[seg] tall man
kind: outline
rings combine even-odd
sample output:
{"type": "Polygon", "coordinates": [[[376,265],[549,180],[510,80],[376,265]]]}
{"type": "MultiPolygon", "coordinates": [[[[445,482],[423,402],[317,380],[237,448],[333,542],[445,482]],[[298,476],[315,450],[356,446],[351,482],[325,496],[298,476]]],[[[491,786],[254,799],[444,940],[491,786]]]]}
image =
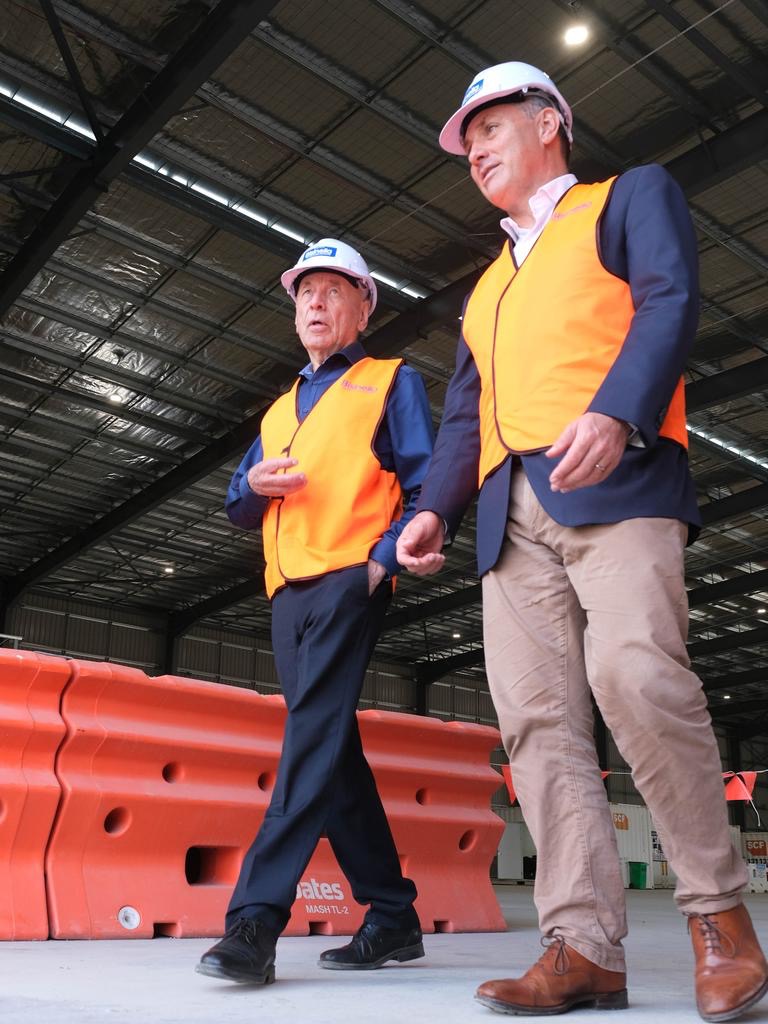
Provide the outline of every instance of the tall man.
{"type": "Polygon", "coordinates": [[[483,589],[485,654],[488,678],[523,812],[538,849],[535,897],[547,952],[522,978],[487,982],[477,991],[479,1001],[499,1012],[555,1014],[584,1003],[607,1009],[627,1006],[624,950],[625,902],[614,830],[594,748],[591,692],[662,834],[665,850],[679,879],[675,897],[694,939],[698,1009],[705,1020],[730,1020],[757,1001],[768,988],[768,969],[741,898],[747,872],[730,841],[718,750],[700,683],[689,667],[682,549],[699,520],[688,464],[682,373],[695,332],[698,304],[696,239],[681,191],[660,166],[642,166],[603,183],[578,184],[566,165],[573,133],[571,109],[548,76],[532,66],[512,61],[479,72],[439,137],[444,150],[468,157],[471,177],[485,198],[507,214],[501,225],[509,238],[470,296],[434,456],[414,518],[398,541],[399,563],[420,574],[438,571],[446,526],[450,536],[478,488],[478,557],[483,589]]]}
{"type": "Polygon", "coordinates": [[[326,237],[308,249],[280,279],[296,305],[295,329],[310,358],[290,391],[275,402],[264,416],[261,432],[232,478],[225,507],[232,522],[246,529],[262,528],[266,563],[266,590],[272,601],[272,637],[275,660],[288,710],[282,753],[273,794],[262,825],[245,858],[228,908],[225,937],[202,956],[198,972],[235,981],[264,984],[274,981],[275,942],[288,921],[298,882],[321,835],[325,834],[358,902],[370,905],[362,925],[349,945],[321,953],[320,966],[335,969],[369,969],[423,957],[422,935],[414,906],[416,887],[403,873],[376,786],[362,749],[355,712],[366,670],[392,595],[396,538],[412,515],[432,449],[433,434],[427,395],[421,378],[401,361],[368,358],[358,339],[376,305],[377,288],[361,255],[341,241],[326,237]]]}

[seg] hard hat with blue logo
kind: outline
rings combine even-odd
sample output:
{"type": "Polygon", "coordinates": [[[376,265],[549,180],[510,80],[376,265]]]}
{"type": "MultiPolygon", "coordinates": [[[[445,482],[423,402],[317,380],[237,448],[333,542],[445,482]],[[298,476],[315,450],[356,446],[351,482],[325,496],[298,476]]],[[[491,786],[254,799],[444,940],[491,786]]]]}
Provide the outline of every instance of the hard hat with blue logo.
{"type": "Polygon", "coordinates": [[[519,94],[544,94],[554,99],[553,106],[558,112],[569,142],[573,142],[573,118],[571,109],[549,76],[538,68],[522,62],[507,62],[492,67],[478,73],[470,84],[459,108],[446,123],[440,134],[439,141],[441,147],[448,152],[459,155],[465,155],[463,125],[473,110],[494,100],[504,102],[504,97],[519,94]]]}
{"type": "Polygon", "coordinates": [[[306,249],[293,267],[281,274],[281,283],[294,301],[296,300],[295,287],[296,279],[308,271],[317,270],[335,271],[353,279],[361,281],[367,290],[370,303],[370,314],[375,309],[377,298],[377,291],[375,282],[364,259],[355,249],[340,240],[331,238],[323,238],[306,249]]]}

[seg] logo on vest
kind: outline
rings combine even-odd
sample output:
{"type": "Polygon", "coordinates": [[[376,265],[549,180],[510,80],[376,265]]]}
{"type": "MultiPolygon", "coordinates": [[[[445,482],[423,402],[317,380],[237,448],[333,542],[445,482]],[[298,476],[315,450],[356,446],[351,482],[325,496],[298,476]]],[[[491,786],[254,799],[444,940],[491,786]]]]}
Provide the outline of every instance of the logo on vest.
{"type": "Polygon", "coordinates": [[[589,208],[593,205],[592,201],[586,201],[568,210],[561,211],[555,210],[552,215],[552,220],[559,221],[564,219],[569,216],[578,212],[581,212],[589,208]]]}
{"type": "Polygon", "coordinates": [[[345,380],[341,383],[343,388],[350,391],[356,391],[370,393],[374,393],[378,390],[378,386],[358,384],[345,380]]]}

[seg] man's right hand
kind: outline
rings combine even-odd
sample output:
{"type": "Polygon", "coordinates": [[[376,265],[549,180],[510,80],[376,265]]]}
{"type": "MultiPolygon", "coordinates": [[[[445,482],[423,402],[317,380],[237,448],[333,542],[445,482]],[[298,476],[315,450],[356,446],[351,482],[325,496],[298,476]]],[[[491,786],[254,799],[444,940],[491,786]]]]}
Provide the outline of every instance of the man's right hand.
{"type": "Polygon", "coordinates": [[[298,460],[293,458],[271,458],[262,461],[254,465],[247,474],[247,482],[249,487],[254,493],[268,497],[279,497],[293,493],[305,487],[307,482],[306,474],[300,473],[290,473],[286,471],[299,464],[298,460]]]}
{"type": "Polygon", "coordinates": [[[443,546],[445,532],[443,520],[432,511],[423,511],[416,514],[412,520],[405,526],[397,541],[396,556],[398,563],[417,575],[426,576],[438,572],[444,564],[445,556],[440,552],[443,546]]]}

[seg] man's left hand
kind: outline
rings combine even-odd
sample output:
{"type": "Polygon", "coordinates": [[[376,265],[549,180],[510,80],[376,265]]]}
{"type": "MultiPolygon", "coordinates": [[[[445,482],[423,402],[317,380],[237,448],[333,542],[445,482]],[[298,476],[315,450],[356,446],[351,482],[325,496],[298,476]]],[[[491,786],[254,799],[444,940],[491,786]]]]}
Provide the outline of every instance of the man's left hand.
{"type": "Polygon", "coordinates": [[[604,480],[617,466],[625,451],[630,428],[626,422],[597,412],[587,412],[570,423],[546,453],[549,458],[564,456],[550,476],[551,491],[565,493],[583,487],[592,486],[604,480]]]}
{"type": "Polygon", "coordinates": [[[386,568],[380,563],[373,559],[369,559],[367,564],[368,570],[368,581],[369,595],[370,597],[387,574],[386,568]]]}

